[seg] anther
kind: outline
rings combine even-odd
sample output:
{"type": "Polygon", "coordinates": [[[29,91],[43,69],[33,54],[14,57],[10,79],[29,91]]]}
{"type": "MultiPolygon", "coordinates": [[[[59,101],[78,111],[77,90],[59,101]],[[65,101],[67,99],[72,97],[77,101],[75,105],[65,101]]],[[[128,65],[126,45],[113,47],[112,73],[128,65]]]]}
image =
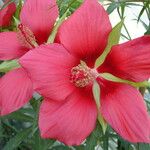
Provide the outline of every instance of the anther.
{"type": "Polygon", "coordinates": [[[77,87],[85,87],[90,84],[92,84],[95,78],[96,78],[95,71],[87,66],[82,64],[80,64],[77,66],[72,68],[71,71],[71,76],[70,81],[77,87]]]}
{"type": "Polygon", "coordinates": [[[21,24],[19,24],[18,27],[18,38],[22,45],[26,46],[30,48],[34,48],[35,47],[34,43],[36,43],[36,40],[34,35],[32,31],[27,27],[21,24]]]}

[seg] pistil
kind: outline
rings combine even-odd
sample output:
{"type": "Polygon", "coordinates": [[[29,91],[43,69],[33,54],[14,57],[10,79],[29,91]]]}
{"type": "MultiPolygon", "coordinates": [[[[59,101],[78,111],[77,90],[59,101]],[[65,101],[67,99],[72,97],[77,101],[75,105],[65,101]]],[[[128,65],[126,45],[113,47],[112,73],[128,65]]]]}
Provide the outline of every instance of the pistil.
{"type": "Polygon", "coordinates": [[[33,48],[37,46],[38,44],[37,45],[35,37],[32,31],[27,27],[21,24],[19,24],[18,27],[19,32],[18,33],[18,38],[23,45],[28,47],[33,48]]]}
{"type": "Polygon", "coordinates": [[[95,79],[96,79],[97,75],[97,71],[88,67],[86,64],[79,64],[79,65],[72,68],[71,71],[71,76],[70,80],[73,84],[74,83],[75,86],[78,87],[82,88],[88,86],[86,85],[92,84],[95,79]]]}

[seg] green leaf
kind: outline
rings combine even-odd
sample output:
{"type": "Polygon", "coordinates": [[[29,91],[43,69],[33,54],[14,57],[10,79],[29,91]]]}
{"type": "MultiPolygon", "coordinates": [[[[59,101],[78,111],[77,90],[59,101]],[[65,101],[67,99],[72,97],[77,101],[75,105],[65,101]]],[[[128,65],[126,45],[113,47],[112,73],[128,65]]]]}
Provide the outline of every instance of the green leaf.
{"type": "Polygon", "coordinates": [[[121,4],[121,18],[125,17],[124,16],[126,4],[127,3],[123,2],[121,4]]]}
{"type": "Polygon", "coordinates": [[[56,146],[50,149],[51,150],[72,150],[68,147],[63,145],[59,145],[57,146],[56,146]]]}
{"type": "Polygon", "coordinates": [[[30,103],[35,112],[34,121],[33,120],[32,131],[32,135],[36,134],[35,133],[38,129],[38,125],[39,111],[40,107],[42,100],[41,102],[42,98],[41,96],[38,100],[35,100],[34,97],[31,101],[30,99],[30,103]]]}
{"type": "Polygon", "coordinates": [[[120,83],[128,84],[132,86],[137,88],[140,87],[150,87],[150,83],[147,81],[139,82],[135,82],[123,79],[120,78],[113,75],[109,73],[103,73],[99,75],[101,76],[99,77],[102,77],[107,80],[110,81],[120,83]]]}
{"type": "Polygon", "coordinates": [[[107,124],[103,117],[99,112],[98,114],[98,120],[101,125],[103,133],[105,134],[105,133],[107,129],[107,124]]]}
{"type": "Polygon", "coordinates": [[[73,13],[81,4],[83,1],[84,0],[57,0],[57,1],[59,7],[59,11],[60,17],[65,13],[68,8],[69,12],[68,15],[69,13],[69,15],[73,13]]]}
{"type": "MultiPolygon", "coordinates": [[[[147,1],[146,0],[144,4],[143,2],[144,5],[140,12],[140,14],[138,16],[138,23],[141,17],[144,13],[144,10],[145,12],[148,8],[149,10],[150,1],[148,0],[147,1]]],[[[148,14],[149,14],[149,13],[148,12],[148,14]]],[[[148,16],[149,18],[149,15],[148,16]]]]}
{"type": "Polygon", "coordinates": [[[16,135],[11,139],[9,140],[3,149],[4,150],[13,150],[19,146],[21,142],[25,140],[27,138],[31,131],[31,128],[26,128],[28,129],[24,129],[24,130],[17,133],[17,135],[16,135]]]}
{"type": "Polygon", "coordinates": [[[109,135],[106,131],[106,134],[102,137],[103,141],[103,148],[104,150],[108,150],[109,146],[109,135]]]}
{"type": "Polygon", "coordinates": [[[94,150],[98,143],[102,135],[101,132],[102,134],[100,125],[98,122],[97,125],[95,129],[94,130],[87,139],[86,142],[85,150],[94,150]]]}
{"type": "Polygon", "coordinates": [[[59,19],[53,29],[51,34],[48,39],[47,43],[53,43],[55,39],[59,26],[62,24],[65,19],[67,15],[68,11],[66,11],[63,16],[59,19]]]}
{"type": "Polygon", "coordinates": [[[138,150],[150,150],[150,144],[138,144],[138,150]]]}
{"type": "Polygon", "coordinates": [[[117,149],[120,150],[133,150],[133,149],[130,143],[121,138],[118,138],[117,142],[118,146],[117,149]]]}
{"type": "Polygon", "coordinates": [[[22,0],[19,0],[19,2],[17,6],[16,13],[15,11],[14,17],[19,20],[20,16],[20,14],[22,7],[22,0]]]}
{"type": "Polygon", "coordinates": [[[145,10],[145,8],[146,10],[145,5],[140,12],[140,14],[138,16],[138,20],[136,21],[140,22],[139,21],[145,10]]]}
{"type": "Polygon", "coordinates": [[[86,150],[84,145],[79,145],[81,146],[74,146],[75,150],[86,150]]]}
{"type": "Polygon", "coordinates": [[[100,112],[100,89],[99,84],[95,81],[93,85],[93,90],[92,88],[93,92],[93,95],[96,103],[98,115],[98,120],[102,127],[103,132],[104,134],[107,128],[107,124],[104,119],[100,112]]]}
{"type": "Polygon", "coordinates": [[[16,112],[12,113],[9,115],[2,117],[2,119],[12,119],[21,121],[30,122],[31,122],[35,119],[30,116],[23,113],[19,111],[16,112]]]}
{"type": "Polygon", "coordinates": [[[100,57],[98,57],[95,63],[95,67],[98,68],[105,60],[107,56],[111,50],[112,46],[113,46],[119,43],[120,36],[121,34],[121,30],[124,23],[124,19],[122,20],[121,21],[121,22],[116,25],[112,30],[112,31],[109,36],[108,43],[107,47],[106,48],[100,57]]]}
{"type": "Polygon", "coordinates": [[[4,61],[4,62],[0,64],[0,72],[7,72],[13,69],[17,68],[21,67],[20,66],[17,60],[12,60],[10,61],[4,61]]]}
{"type": "Polygon", "coordinates": [[[13,22],[14,26],[18,27],[18,26],[20,23],[20,21],[14,16],[13,15],[14,23],[13,22]]]}
{"type": "Polygon", "coordinates": [[[54,143],[56,141],[48,139],[43,139],[40,137],[39,130],[37,130],[32,138],[33,139],[32,148],[35,150],[48,150],[50,146],[51,147],[54,143]]]}
{"type": "Polygon", "coordinates": [[[93,92],[93,94],[98,110],[100,107],[100,89],[99,84],[95,81],[93,85],[93,90],[92,88],[93,92]]]}
{"type": "Polygon", "coordinates": [[[108,6],[107,10],[108,14],[111,14],[114,10],[120,6],[119,3],[113,2],[108,6]]]}
{"type": "Polygon", "coordinates": [[[150,35],[150,25],[149,25],[148,29],[145,34],[146,35],[150,35]]]}

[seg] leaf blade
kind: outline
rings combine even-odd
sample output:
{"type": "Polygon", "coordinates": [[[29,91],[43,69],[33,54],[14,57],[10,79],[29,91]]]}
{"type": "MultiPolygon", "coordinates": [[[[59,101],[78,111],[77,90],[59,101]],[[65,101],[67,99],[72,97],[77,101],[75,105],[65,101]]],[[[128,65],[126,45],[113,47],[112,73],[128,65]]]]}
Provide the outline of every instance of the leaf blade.
{"type": "Polygon", "coordinates": [[[112,31],[109,36],[108,40],[108,44],[101,56],[98,57],[95,63],[95,68],[98,68],[104,61],[111,50],[112,46],[113,46],[119,43],[120,36],[121,34],[121,30],[124,23],[124,19],[120,21],[112,30],[112,31]]]}

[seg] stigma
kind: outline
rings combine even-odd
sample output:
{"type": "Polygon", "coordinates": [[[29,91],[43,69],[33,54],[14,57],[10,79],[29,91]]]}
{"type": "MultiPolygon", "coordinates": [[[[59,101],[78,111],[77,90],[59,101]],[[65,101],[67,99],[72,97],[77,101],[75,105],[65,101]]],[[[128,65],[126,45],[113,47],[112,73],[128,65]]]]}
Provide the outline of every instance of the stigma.
{"type": "Polygon", "coordinates": [[[97,69],[93,69],[89,68],[86,64],[79,64],[79,65],[72,68],[71,71],[71,76],[70,80],[72,84],[73,83],[76,87],[78,87],[82,88],[87,86],[93,83],[93,81],[97,78],[98,74],[99,73],[95,70],[97,69]]]}

